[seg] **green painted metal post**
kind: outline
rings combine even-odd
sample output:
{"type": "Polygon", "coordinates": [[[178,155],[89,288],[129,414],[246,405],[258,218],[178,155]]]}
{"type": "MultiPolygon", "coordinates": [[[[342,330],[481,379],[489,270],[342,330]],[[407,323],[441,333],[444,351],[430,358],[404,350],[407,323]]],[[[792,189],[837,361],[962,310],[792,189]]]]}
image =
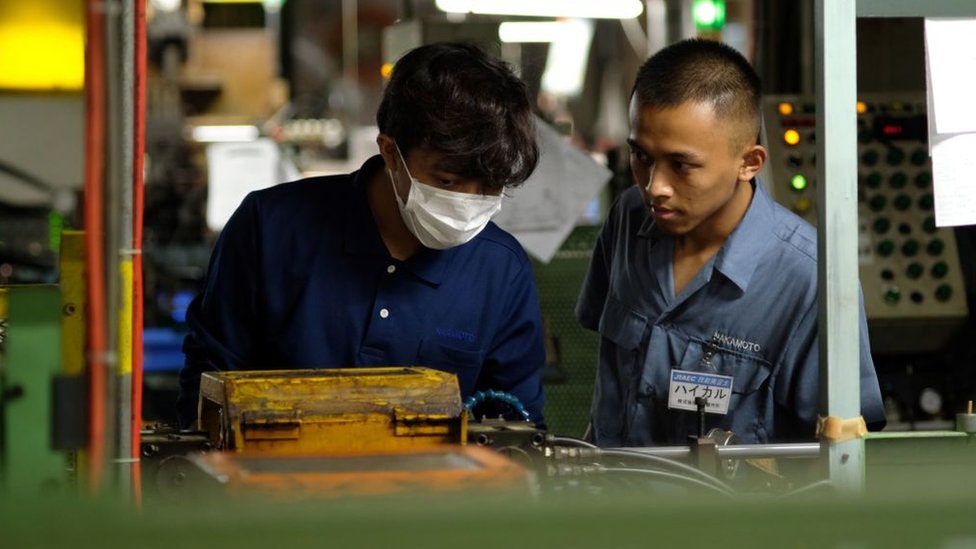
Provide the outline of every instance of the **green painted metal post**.
{"type": "Polygon", "coordinates": [[[4,396],[1,403],[4,438],[2,442],[2,468],[0,474],[4,491],[9,494],[27,496],[62,490],[66,476],[65,455],[52,449],[52,381],[60,370],[60,292],[56,285],[8,286],[8,311],[2,371],[2,385],[4,396]]]}

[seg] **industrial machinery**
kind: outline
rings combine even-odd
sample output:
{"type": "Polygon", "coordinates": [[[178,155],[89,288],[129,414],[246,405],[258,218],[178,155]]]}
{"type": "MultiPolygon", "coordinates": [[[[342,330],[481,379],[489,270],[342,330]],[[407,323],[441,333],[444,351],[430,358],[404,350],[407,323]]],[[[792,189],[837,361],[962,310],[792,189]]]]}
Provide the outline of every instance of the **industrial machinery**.
{"type": "MultiPolygon", "coordinates": [[[[419,367],[340,368],[336,369],[217,372],[202,374],[199,406],[199,431],[178,431],[161,427],[143,434],[144,482],[154,493],[169,499],[209,494],[274,495],[291,498],[386,494],[408,490],[451,490],[479,488],[528,490],[532,486],[530,469],[481,445],[464,445],[467,433],[468,409],[475,409],[474,401],[464,408],[455,374],[419,367]]],[[[501,409],[519,410],[521,404],[508,402],[510,395],[492,392],[481,394],[481,400],[501,399],[501,409]]]]}
{"type": "MultiPolygon", "coordinates": [[[[873,352],[887,354],[930,352],[940,350],[965,322],[968,312],[962,269],[953,229],[935,226],[931,159],[928,152],[925,95],[867,94],[858,103],[858,139],[859,269],[873,352]]],[[[811,96],[767,96],[763,107],[770,156],[769,173],[765,182],[776,200],[815,224],[817,215],[816,146],[816,102],[811,96]]]]}
{"type": "MultiPolygon", "coordinates": [[[[686,446],[651,448],[600,448],[584,440],[552,434],[524,419],[519,403],[506,393],[485,390],[462,401],[455,375],[420,367],[346,368],[342,369],[217,372],[204,374],[201,385],[199,430],[189,432],[159,427],[142,433],[143,484],[147,493],[169,501],[210,497],[308,499],[474,489],[548,497],[571,492],[586,496],[615,493],[618,489],[703,494],[722,497],[788,495],[805,486],[819,485],[820,442],[741,445],[733,433],[715,430],[691,438],[686,446]]],[[[969,431],[976,430],[972,413],[964,417],[959,430],[928,434],[927,442],[940,441],[940,451],[928,458],[965,473],[972,465],[969,431]]],[[[908,455],[918,457],[911,435],[885,433],[868,435],[869,456],[877,455],[878,471],[896,473],[908,455]]]]}
{"type": "Polygon", "coordinates": [[[200,424],[216,448],[240,452],[251,451],[279,454],[302,454],[343,451],[368,451],[426,447],[442,444],[464,442],[464,419],[456,375],[432,369],[391,367],[339,369],[221,372],[202,374],[200,391],[200,424]]]}

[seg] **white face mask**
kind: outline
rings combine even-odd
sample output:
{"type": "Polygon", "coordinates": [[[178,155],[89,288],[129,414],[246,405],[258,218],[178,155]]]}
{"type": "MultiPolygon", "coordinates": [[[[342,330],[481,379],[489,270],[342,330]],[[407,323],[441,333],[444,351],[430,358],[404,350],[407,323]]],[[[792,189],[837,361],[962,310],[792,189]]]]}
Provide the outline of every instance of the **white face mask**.
{"type": "Polygon", "coordinates": [[[434,249],[444,249],[461,245],[471,240],[485,228],[492,216],[501,209],[502,195],[492,196],[451,191],[422,183],[411,175],[397,146],[398,155],[411,184],[406,203],[400,198],[392,171],[388,171],[403,221],[411,232],[424,246],[434,249]]]}

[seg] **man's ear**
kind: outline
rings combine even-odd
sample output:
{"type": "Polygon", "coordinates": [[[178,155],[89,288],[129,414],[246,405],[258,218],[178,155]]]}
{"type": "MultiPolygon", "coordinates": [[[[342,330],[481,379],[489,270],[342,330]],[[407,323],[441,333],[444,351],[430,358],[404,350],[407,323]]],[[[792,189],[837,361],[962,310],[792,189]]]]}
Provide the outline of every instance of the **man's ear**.
{"type": "Polygon", "coordinates": [[[750,181],[761,171],[767,159],[767,152],[765,148],[760,145],[752,145],[742,154],[742,162],[739,172],[739,181],[750,181]]]}
{"type": "Polygon", "coordinates": [[[385,134],[381,133],[377,136],[376,140],[379,150],[379,152],[383,158],[387,169],[393,172],[397,172],[397,153],[395,143],[391,137],[385,134]]]}

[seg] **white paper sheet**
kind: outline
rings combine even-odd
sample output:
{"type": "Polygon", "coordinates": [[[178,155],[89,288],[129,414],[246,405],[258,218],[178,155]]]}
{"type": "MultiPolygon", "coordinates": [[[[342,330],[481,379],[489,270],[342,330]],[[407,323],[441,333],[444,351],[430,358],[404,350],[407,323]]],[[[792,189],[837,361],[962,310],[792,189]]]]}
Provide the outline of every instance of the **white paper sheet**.
{"type": "Polygon", "coordinates": [[[976,83],[976,18],[955,19],[927,18],[925,22],[927,102],[928,112],[929,151],[932,158],[934,199],[936,225],[940,227],[976,224],[976,187],[972,179],[976,169],[976,103],[972,99],[976,83]]]}
{"type": "Polygon", "coordinates": [[[249,192],[271,186],[292,177],[281,173],[279,163],[280,157],[276,142],[269,139],[260,139],[252,142],[236,143],[214,143],[207,146],[208,182],[208,195],[206,215],[208,227],[214,231],[219,231],[249,192]]]}
{"type": "Polygon", "coordinates": [[[927,73],[930,77],[929,90],[934,108],[935,132],[940,134],[970,132],[976,132],[976,105],[973,101],[973,95],[976,88],[976,18],[956,19],[928,18],[925,22],[927,73]]]}
{"type": "Polygon", "coordinates": [[[976,159],[976,132],[945,137],[937,137],[933,147],[933,158],[934,201],[937,227],[976,224],[976,159]]]}
{"type": "Polygon", "coordinates": [[[566,141],[564,137],[542,120],[537,120],[537,135],[541,154],[536,170],[524,184],[506,194],[501,211],[493,218],[494,222],[514,235],[530,255],[545,263],[550,261],[586,210],[612,176],[612,172],[566,141]]]}

